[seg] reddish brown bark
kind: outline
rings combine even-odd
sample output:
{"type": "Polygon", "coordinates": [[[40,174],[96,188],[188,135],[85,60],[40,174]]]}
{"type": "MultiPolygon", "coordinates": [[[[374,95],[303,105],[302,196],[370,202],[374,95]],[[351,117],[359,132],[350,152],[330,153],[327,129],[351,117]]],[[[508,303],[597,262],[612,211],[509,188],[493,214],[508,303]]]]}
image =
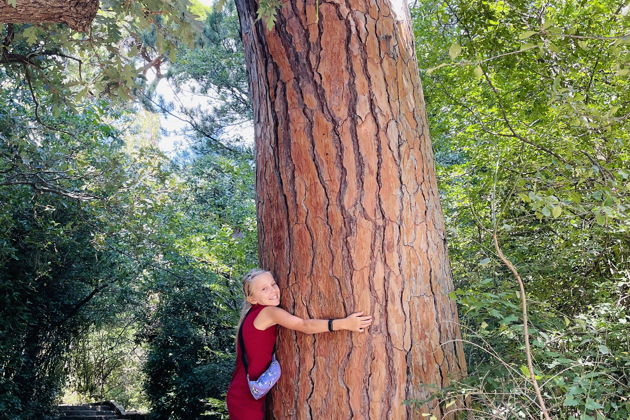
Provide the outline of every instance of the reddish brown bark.
{"type": "Polygon", "coordinates": [[[279,340],[279,355],[284,373],[272,396],[272,415],[278,419],[394,419],[419,418],[422,411],[440,418],[453,418],[433,400],[414,412],[402,401],[426,398],[430,392],[424,385],[447,386],[450,374],[461,378],[466,371],[455,303],[448,297],[452,284],[424,102],[406,7],[402,15],[391,10],[389,1],[319,1],[319,20],[316,16],[316,0],[283,2],[274,30],[268,32],[256,18],[256,3],[252,0],[237,0],[254,110],[256,149],[260,265],[274,272],[282,288],[282,306],[299,316],[317,318],[341,317],[358,309],[374,315],[374,324],[366,334],[339,332],[332,334],[308,335],[282,330],[279,340]]]}
{"type": "Polygon", "coordinates": [[[15,7],[9,5],[7,0],[0,0],[0,23],[65,23],[71,28],[78,31],[85,32],[88,30],[96,14],[99,7],[99,0],[17,0],[15,7]]]}

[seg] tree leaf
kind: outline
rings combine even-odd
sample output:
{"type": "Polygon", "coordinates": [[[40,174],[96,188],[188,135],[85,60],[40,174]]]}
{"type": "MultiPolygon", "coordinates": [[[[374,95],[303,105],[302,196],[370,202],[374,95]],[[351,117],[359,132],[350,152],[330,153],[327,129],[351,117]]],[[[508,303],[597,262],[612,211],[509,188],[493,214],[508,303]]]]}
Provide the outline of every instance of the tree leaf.
{"type": "Polygon", "coordinates": [[[596,401],[590,398],[588,398],[585,405],[585,408],[591,410],[601,409],[605,407],[596,401]]]}
{"type": "Polygon", "coordinates": [[[602,226],[604,226],[606,222],[606,216],[600,213],[598,213],[597,215],[596,213],[595,219],[598,224],[602,226]]]}
{"type": "Polygon", "coordinates": [[[535,31],[526,31],[519,34],[519,39],[526,39],[539,32],[535,31]]]}
{"type": "Polygon", "coordinates": [[[461,54],[462,48],[458,43],[453,43],[450,47],[448,52],[452,60],[453,59],[454,59],[461,54]]]}
{"type": "Polygon", "coordinates": [[[554,218],[555,218],[559,217],[562,211],[562,210],[561,206],[554,206],[552,209],[552,214],[554,218]]]}
{"type": "Polygon", "coordinates": [[[38,32],[38,27],[34,25],[27,27],[22,33],[22,35],[26,40],[29,45],[33,45],[37,42],[38,32]]]}
{"type": "Polygon", "coordinates": [[[553,25],[554,21],[553,19],[547,16],[546,18],[545,16],[545,22],[541,25],[541,29],[544,30],[548,28],[553,25]]]}
{"type": "Polygon", "coordinates": [[[555,44],[549,43],[547,47],[548,47],[549,50],[555,53],[560,53],[560,49],[555,44]]]}
{"type": "Polygon", "coordinates": [[[520,369],[524,376],[526,376],[528,379],[530,376],[530,372],[527,366],[521,364],[520,369]]]}
{"type": "Polygon", "coordinates": [[[477,78],[481,78],[483,75],[483,71],[482,69],[479,65],[475,67],[474,72],[474,73],[477,78]]]}
{"type": "Polygon", "coordinates": [[[519,50],[520,51],[524,51],[532,49],[537,47],[539,45],[532,43],[526,43],[522,45],[521,46],[519,50]]]}

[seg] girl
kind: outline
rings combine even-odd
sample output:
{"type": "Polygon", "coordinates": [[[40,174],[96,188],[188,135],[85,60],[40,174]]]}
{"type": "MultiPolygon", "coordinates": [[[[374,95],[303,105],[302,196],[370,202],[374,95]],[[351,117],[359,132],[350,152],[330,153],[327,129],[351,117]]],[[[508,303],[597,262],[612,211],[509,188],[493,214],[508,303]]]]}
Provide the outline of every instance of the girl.
{"type": "MultiPolygon", "coordinates": [[[[245,298],[238,327],[242,329],[250,379],[255,380],[265,371],[271,362],[277,333],[277,325],[308,334],[320,333],[329,331],[344,330],[363,332],[372,322],[372,316],[363,316],[363,312],[356,312],[344,318],[331,320],[317,319],[303,319],[293,315],[278,307],[280,300],[280,292],[272,274],[267,270],[254,269],[244,276],[242,285],[245,298]]],[[[266,396],[258,400],[254,399],[248,386],[245,369],[240,356],[242,349],[237,336],[237,350],[236,365],[227,394],[227,403],[230,420],[262,420],[264,416],[266,396]]]]}

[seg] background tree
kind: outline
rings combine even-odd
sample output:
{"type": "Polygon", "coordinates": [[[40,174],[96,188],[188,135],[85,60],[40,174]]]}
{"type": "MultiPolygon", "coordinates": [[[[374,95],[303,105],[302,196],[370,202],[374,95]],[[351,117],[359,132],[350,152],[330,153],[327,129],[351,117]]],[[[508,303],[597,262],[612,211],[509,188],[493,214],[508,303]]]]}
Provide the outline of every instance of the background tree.
{"type": "Polygon", "coordinates": [[[260,264],[276,273],[282,292],[282,306],[301,317],[334,318],[362,309],[376,318],[367,335],[342,334],[309,336],[281,330],[279,351],[284,373],[273,393],[273,415],[277,418],[319,418],[340,416],[363,418],[411,418],[420,415],[402,404],[409,399],[417,399],[420,412],[450,419],[454,414],[430,395],[430,386],[441,388],[466,372],[455,304],[448,294],[453,290],[428,128],[406,5],[395,2],[339,3],[298,2],[284,3],[278,8],[275,28],[268,30],[255,16],[267,14],[252,1],[237,1],[253,104],[256,135],[257,202],[260,264]]]}
{"type": "Polygon", "coordinates": [[[552,3],[509,1],[495,2],[429,1],[411,9],[435,147],[438,176],[444,200],[450,252],[465,339],[472,344],[466,349],[471,375],[457,392],[471,392],[476,417],[514,418],[523,415],[537,416],[541,413],[527,379],[529,374],[521,344],[523,327],[514,279],[496,257],[492,241],[493,225],[506,254],[519,269],[528,292],[535,369],[551,414],[558,418],[625,418],[630,406],[623,395],[628,394],[628,263],[628,172],[628,31],[628,6],[616,1],[552,3]],[[495,205],[494,221],[491,203],[495,205]]]}

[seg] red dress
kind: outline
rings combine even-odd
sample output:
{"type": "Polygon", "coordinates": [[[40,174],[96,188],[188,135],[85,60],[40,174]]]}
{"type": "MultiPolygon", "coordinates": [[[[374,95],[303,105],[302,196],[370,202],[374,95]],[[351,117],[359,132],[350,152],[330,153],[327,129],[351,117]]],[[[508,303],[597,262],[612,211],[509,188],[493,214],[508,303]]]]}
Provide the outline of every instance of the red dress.
{"type": "MultiPolygon", "coordinates": [[[[266,370],[271,361],[277,334],[277,326],[275,325],[264,330],[259,330],[254,327],[253,323],[258,314],[266,306],[255,304],[250,310],[243,321],[242,326],[250,379],[255,380],[266,370]]],[[[230,420],[262,420],[265,416],[265,407],[266,395],[258,400],[254,399],[248,387],[244,365],[240,354],[242,350],[239,343],[237,350],[235,369],[228,390],[226,398],[230,420]]]]}

